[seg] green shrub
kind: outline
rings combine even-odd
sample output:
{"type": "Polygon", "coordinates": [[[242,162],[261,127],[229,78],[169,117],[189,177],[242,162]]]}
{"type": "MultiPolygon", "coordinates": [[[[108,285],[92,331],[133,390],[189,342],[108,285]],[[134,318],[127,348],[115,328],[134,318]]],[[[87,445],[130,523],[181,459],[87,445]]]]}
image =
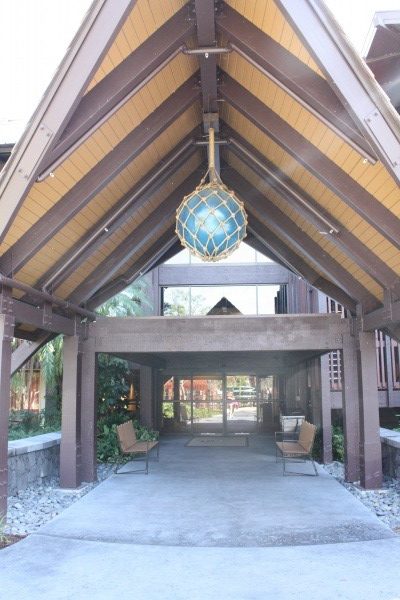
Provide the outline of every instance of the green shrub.
{"type": "Polygon", "coordinates": [[[333,459],[337,461],[344,462],[344,438],[343,429],[337,425],[332,427],[332,447],[333,459]]]}
{"type": "Polygon", "coordinates": [[[55,408],[53,409],[47,409],[40,411],[31,411],[27,410],[21,411],[11,411],[9,417],[9,440],[15,440],[27,437],[34,436],[60,430],[61,424],[61,416],[60,411],[55,408]]]}

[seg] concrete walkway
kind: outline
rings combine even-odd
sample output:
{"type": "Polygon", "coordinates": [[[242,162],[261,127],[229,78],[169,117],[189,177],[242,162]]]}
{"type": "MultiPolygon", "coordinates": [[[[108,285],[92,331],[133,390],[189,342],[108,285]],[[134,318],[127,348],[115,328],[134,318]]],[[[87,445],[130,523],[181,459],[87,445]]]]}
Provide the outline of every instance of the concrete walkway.
{"type": "Polygon", "coordinates": [[[203,600],[292,599],[305,595],[310,599],[399,600],[400,540],[346,490],[322,470],[320,477],[281,477],[281,466],[276,464],[271,441],[262,437],[251,438],[249,448],[194,448],[184,446],[188,438],[166,438],[162,445],[160,463],[151,464],[150,475],[121,475],[110,478],[26,540],[0,552],[0,587],[6,591],[6,600],[36,600],[86,599],[91,596],[101,599],[128,598],[158,600],[203,600]]]}

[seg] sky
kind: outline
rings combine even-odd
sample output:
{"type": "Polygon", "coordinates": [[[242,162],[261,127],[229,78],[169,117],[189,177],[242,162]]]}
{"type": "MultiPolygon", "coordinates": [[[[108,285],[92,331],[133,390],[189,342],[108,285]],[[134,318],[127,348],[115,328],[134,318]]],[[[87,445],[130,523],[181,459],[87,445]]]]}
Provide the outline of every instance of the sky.
{"type": "MultiPolygon", "coordinates": [[[[31,115],[34,111],[91,3],[91,0],[0,0],[0,37],[3,50],[0,62],[1,83],[0,106],[0,143],[14,142],[18,139],[31,115]]],[[[399,0],[326,0],[326,2],[357,49],[361,53],[375,10],[399,10],[399,0]]]]}

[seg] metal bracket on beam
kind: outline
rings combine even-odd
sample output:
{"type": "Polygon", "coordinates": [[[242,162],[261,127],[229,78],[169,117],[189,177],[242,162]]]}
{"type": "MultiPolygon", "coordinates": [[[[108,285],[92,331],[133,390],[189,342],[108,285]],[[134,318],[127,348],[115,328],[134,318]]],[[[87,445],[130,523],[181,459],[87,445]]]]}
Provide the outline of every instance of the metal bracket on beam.
{"type": "Polygon", "coordinates": [[[42,310],[43,318],[43,325],[45,330],[47,330],[52,324],[53,317],[53,313],[52,304],[49,302],[44,302],[43,305],[43,312],[42,310]]]}
{"type": "Polygon", "coordinates": [[[13,307],[12,288],[4,285],[0,287],[0,314],[9,315],[13,315],[14,312],[13,307]]]}

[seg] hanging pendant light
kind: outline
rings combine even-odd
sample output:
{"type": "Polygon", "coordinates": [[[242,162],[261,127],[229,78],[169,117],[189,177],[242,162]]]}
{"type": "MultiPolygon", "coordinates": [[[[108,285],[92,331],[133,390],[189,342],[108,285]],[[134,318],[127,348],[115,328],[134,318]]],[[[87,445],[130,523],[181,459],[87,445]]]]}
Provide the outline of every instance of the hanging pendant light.
{"type": "Polygon", "coordinates": [[[247,216],[242,202],[223,183],[215,168],[214,128],[209,129],[209,165],[208,170],[197,188],[191,193],[185,197],[177,210],[176,223],[176,232],[183,246],[187,247],[191,253],[197,256],[202,260],[214,262],[227,257],[238,247],[246,235],[247,216]],[[208,174],[209,182],[205,183],[208,174]]]}

